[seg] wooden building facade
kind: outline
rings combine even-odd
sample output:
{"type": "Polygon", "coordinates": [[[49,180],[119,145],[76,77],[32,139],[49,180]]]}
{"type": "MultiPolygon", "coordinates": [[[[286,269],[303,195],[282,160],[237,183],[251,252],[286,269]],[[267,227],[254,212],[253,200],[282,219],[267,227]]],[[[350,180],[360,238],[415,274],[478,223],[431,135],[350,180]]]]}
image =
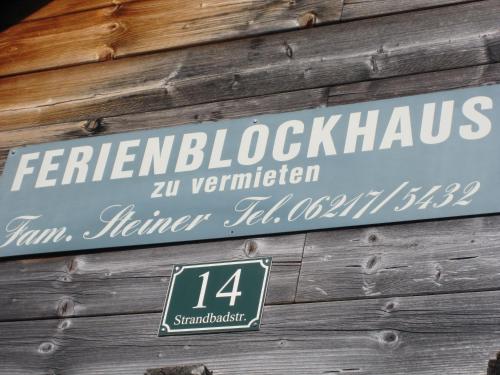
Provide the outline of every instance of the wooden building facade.
{"type": "MultiPolygon", "coordinates": [[[[440,374],[485,375],[500,346],[500,215],[483,216],[173,244],[0,259],[0,375],[74,375],[93,374],[140,375],[151,369],[192,366],[172,373],[255,374],[436,375],[440,374]],[[157,330],[173,264],[251,258],[272,255],[273,263],[261,330],[252,332],[157,337],[157,330]]],[[[0,33],[0,170],[10,149],[27,145],[164,127],[351,103],[500,83],[500,0],[54,0],[30,16],[0,33]]],[[[90,195],[74,199],[93,200],[90,195]]]]}

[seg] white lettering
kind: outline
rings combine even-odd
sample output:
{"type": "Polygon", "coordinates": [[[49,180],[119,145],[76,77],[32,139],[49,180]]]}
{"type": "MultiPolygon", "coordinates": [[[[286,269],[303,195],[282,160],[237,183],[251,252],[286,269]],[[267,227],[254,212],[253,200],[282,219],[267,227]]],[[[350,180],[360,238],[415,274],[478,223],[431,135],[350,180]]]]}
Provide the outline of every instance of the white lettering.
{"type": "Polygon", "coordinates": [[[188,133],[184,135],[182,140],[176,167],[174,172],[181,172],[192,171],[198,169],[202,164],[204,157],[203,150],[207,142],[207,137],[206,133],[202,132],[198,132],[194,133],[188,133]]]}
{"type": "Polygon", "coordinates": [[[341,115],[332,115],[329,119],[325,125],[325,117],[318,117],[314,118],[313,123],[309,144],[307,156],[308,158],[317,157],[319,153],[320,146],[323,146],[324,152],[326,156],[332,155],[336,155],[336,151],[331,133],[341,117],[341,115]]]}
{"type": "Polygon", "coordinates": [[[476,124],[476,129],[470,124],[462,125],[459,130],[460,135],[463,139],[470,140],[477,140],[485,137],[491,132],[491,122],[489,118],[475,109],[478,104],[481,110],[491,110],[493,107],[493,102],[490,97],[482,96],[478,96],[469,99],[464,103],[462,111],[467,118],[476,124]]]}
{"type": "Polygon", "coordinates": [[[33,160],[39,159],[40,153],[36,152],[34,153],[30,153],[21,155],[21,156],[13,183],[11,187],[11,191],[19,191],[23,181],[25,175],[33,174],[34,168],[28,166],[28,163],[33,160]]]}
{"type": "Polygon", "coordinates": [[[300,150],[301,144],[298,142],[290,144],[289,148],[287,152],[284,151],[288,131],[291,129],[293,134],[300,134],[304,132],[304,122],[297,120],[292,120],[282,123],[277,129],[275,141],[273,151],[273,158],[277,161],[288,161],[298,156],[300,150]]]}
{"type": "Polygon", "coordinates": [[[113,179],[118,179],[129,178],[133,176],[133,170],[124,170],[124,164],[135,161],[135,154],[128,154],[129,148],[138,147],[140,143],[139,138],[134,140],[122,141],[119,145],[115,161],[110,178],[113,179]]]}
{"type": "Polygon", "coordinates": [[[386,149],[391,149],[393,142],[397,141],[401,141],[401,147],[408,147],[413,146],[413,142],[411,124],[411,119],[409,106],[403,106],[394,108],[386,130],[381,143],[380,148],[381,150],[386,149]]]}
{"type": "Polygon", "coordinates": [[[160,150],[160,142],[159,137],[148,138],[139,173],[139,176],[146,176],[150,174],[151,167],[153,167],[153,171],[155,175],[164,174],[166,173],[169,160],[172,149],[174,138],[174,136],[165,136],[164,139],[162,148],[160,150]]]}
{"type": "Polygon", "coordinates": [[[72,148],[70,152],[61,184],[66,185],[72,183],[74,172],[77,171],[77,175],[75,183],[81,183],[85,182],[87,176],[88,170],[88,164],[92,157],[93,153],[93,148],[90,146],[81,146],[72,148]]]}
{"type": "Polygon", "coordinates": [[[261,161],[264,156],[269,135],[269,129],[266,125],[260,124],[256,124],[258,125],[253,125],[245,129],[242,136],[241,143],[238,155],[238,162],[242,165],[246,166],[255,164],[261,161]],[[250,157],[250,147],[255,134],[257,137],[254,153],[250,157]]]}
{"type": "Polygon", "coordinates": [[[35,188],[50,187],[56,185],[56,179],[49,179],[48,176],[49,172],[56,171],[59,167],[59,163],[52,162],[54,157],[62,156],[64,153],[64,149],[58,149],[54,150],[49,150],[45,152],[38,176],[35,184],[35,188]]]}
{"type": "Polygon", "coordinates": [[[426,144],[438,144],[447,140],[451,134],[451,130],[453,117],[454,101],[445,101],[442,103],[440,120],[437,134],[433,136],[433,130],[434,124],[436,103],[426,103],[424,106],[423,113],[420,136],[421,141],[426,144]]]}

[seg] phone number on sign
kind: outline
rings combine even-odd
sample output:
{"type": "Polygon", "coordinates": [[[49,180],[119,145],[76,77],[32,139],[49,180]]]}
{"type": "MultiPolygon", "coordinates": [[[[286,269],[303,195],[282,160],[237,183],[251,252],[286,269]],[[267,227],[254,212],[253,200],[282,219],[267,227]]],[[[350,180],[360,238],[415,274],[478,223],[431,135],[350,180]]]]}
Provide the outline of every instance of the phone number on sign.
{"type": "Polygon", "coordinates": [[[405,181],[391,192],[387,193],[383,190],[363,193],[350,197],[346,194],[341,194],[334,196],[326,195],[316,199],[309,197],[301,200],[290,207],[294,195],[290,193],[282,198],[268,210],[261,209],[261,204],[272,198],[271,196],[254,196],[243,198],[235,205],[234,211],[240,215],[235,221],[226,220],[223,225],[229,228],[241,225],[249,225],[275,223],[279,223],[282,219],[276,214],[287,206],[290,206],[286,218],[290,223],[299,220],[328,219],[339,217],[349,217],[356,220],[368,215],[375,214],[385,207],[392,203],[392,211],[401,212],[415,207],[419,210],[428,210],[437,209],[447,206],[466,206],[470,204],[474,195],[480,190],[480,181],[473,181],[464,185],[457,182],[446,185],[434,185],[429,190],[421,186],[408,188],[410,181],[405,181]],[[396,203],[392,202],[399,193],[404,194],[400,201],[396,203]]]}

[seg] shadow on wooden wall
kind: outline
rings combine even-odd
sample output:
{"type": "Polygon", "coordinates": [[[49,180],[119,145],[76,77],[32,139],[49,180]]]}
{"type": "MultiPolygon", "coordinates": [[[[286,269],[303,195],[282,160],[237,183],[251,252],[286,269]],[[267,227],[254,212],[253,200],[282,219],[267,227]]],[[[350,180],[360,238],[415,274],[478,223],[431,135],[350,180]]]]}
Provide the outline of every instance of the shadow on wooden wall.
{"type": "Polygon", "coordinates": [[[2,2],[0,6],[0,32],[19,22],[28,16],[44,6],[52,0],[27,0],[25,1],[10,1],[2,2]]]}

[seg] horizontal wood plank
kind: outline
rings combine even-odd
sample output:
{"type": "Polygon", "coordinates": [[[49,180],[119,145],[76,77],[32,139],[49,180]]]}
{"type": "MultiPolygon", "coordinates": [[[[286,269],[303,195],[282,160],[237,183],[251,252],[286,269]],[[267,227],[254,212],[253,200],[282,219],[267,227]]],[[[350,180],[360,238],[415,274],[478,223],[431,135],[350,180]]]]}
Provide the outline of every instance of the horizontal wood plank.
{"type": "Polygon", "coordinates": [[[1,174],[9,150],[15,148],[33,144],[75,139],[85,137],[161,127],[227,119],[298,110],[328,105],[337,105],[390,98],[397,96],[420,94],[443,90],[477,86],[498,83],[500,82],[500,64],[487,64],[477,66],[367,81],[322,88],[296,91],[187,106],[150,112],[102,118],[97,120],[89,120],[19,129],[0,131],[0,172],[1,174]]]}
{"type": "Polygon", "coordinates": [[[245,257],[250,251],[250,255],[275,256],[275,260],[268,303],[276,303],[342,300],[357,298],[366,298],[500,289],[500,277],[497,271],[500,234],[500,215],[428,222],[388,225],[384,226],[313,232],[308,233],[303,260],[301,253],[305,234],[277,236],[245,240],[221,241],[143,249],[79,254],[70,256],[0,261],[0,320],[29,319],[62,316],[79,316],[160,311],[172,264],[193,261],[210,261],[245,257]]]}
{"type": "Polygon", "coordinates": [[[182,107],[165,110],[106,118],[43,126],[32,127],[0,132],[0,174],[3,168],[9,150],[27,145],[74,139],[99,135],[113,134],[128,131],[150,129],[185,124],[236,118],[247,116],[253,116],[284,111],[291,111],[317,107],[326,105],[328,97],[328,87],[319,89],[303,90],[291,92],[225,101],[182,107]]]}
{"type": "MultiPolygon", "coordinates": [[[[371,17],[398,12],[411,11],[419,9],[456,4],[473,1],[475,0],[400,0],[396,2],[391,0],[344,0],[342,19],[350,20],[354,18],[371,17]]],[[[143,0],[53,0],[26,18],[26,20],[32,20],[60,16],[66,14],[107,7],[127,3],[133,1],[145,1],[143,0]]]]}
{"type": "Polygon", "coordinates": [[[2,335],[0,358],[0,372],[11,375],[80,374],[133,375],[143,374],[146,369],[196,363],[201,363],[216,374],[287,374],[434,375],[438,374],[475,375],[485,374],[488,360],[494,357],[500,345],[500,292],[477,293],[320,303],[269,306],[265,308],[260,332],[166,337],[156,337],[160,317],[160,313],[20,322],[0,323],[2,335]]]}
{"type": "Polygon", "coordinates": [[[500,61],[500,2],[493,0],[357,21],[311,29],[271,35],[265,38],[260,37],[128,58],[97,64],[91,64],[0,79],[0,128],[4,130],[51,123],[84,120],[91,115],[95,118],[155,110],[202,103],[311,88],[490,63],[500,61]],[[322,38],[317,38],[320,29],[322,38]]]}
{"type": "Polygon", "coordinates": [[[248,36],[334,22],[340,19],[342,0],[305,0],[297,1],[281,0],[270,2],[263,0],[244,0],[240,1],[224,0],[186,0],[180,1],[142,0],[115,4],[109,7],[69,14],[59,17],[19,23],[0,34],[0,76],[16,74],[78,64],[101,61],[149,52],[248,36]]]}
{"type": "Polygon", "coordinates": [[[199,263],[260,256],[273,256],[273,267],[266,304],[294,302],[305,234],[296,234],[262,238],[218,241],[131,250],[119,250],[54,257],[47,257],[13,260],[2,260],[0,264],[0,321],[7,320],[34,319],[56,317],[141,313],[162,310],[171,271],[173,264],[199,263]]]}
{"type": "Polygon", "coordinates": [[[436,221],[308,233],[299,282],[296,301],[314,301],[371,297],[378,296],[407,295],[437,293],[452,293],[464,291],[500,289],[500,259],[498,255],[500,248],[500,216],[483,217],[436,221]]]}
{"type": "Polygon", "coordinates": [[[29,21],[38,19],[61,16],[61,15],[80,12],[88,10],[114,6],[132,1],[142,1],[140,0],[51,0],[45,5],[24,19],[29,21]]]}
{"type": "Polygon", "coordinates": [[[351,20],[361,18],[371,17],[394,13],[413,11],[413,10],[464,3],[474,1],[472,0],[396,0],[344,0],[344,4],[342,12],[342,20],[351,20]]]}
{"type": "Polygon", "coordinates": [[[470,67],[432,72],[360,82],[356,83],[334,86],[330,88],[328,102],[329,106],[392,98],[400,96],[405,96],[423,94],[438,91],[480,86],[500,83],[500,64],[488,64],[470,67]]]}

